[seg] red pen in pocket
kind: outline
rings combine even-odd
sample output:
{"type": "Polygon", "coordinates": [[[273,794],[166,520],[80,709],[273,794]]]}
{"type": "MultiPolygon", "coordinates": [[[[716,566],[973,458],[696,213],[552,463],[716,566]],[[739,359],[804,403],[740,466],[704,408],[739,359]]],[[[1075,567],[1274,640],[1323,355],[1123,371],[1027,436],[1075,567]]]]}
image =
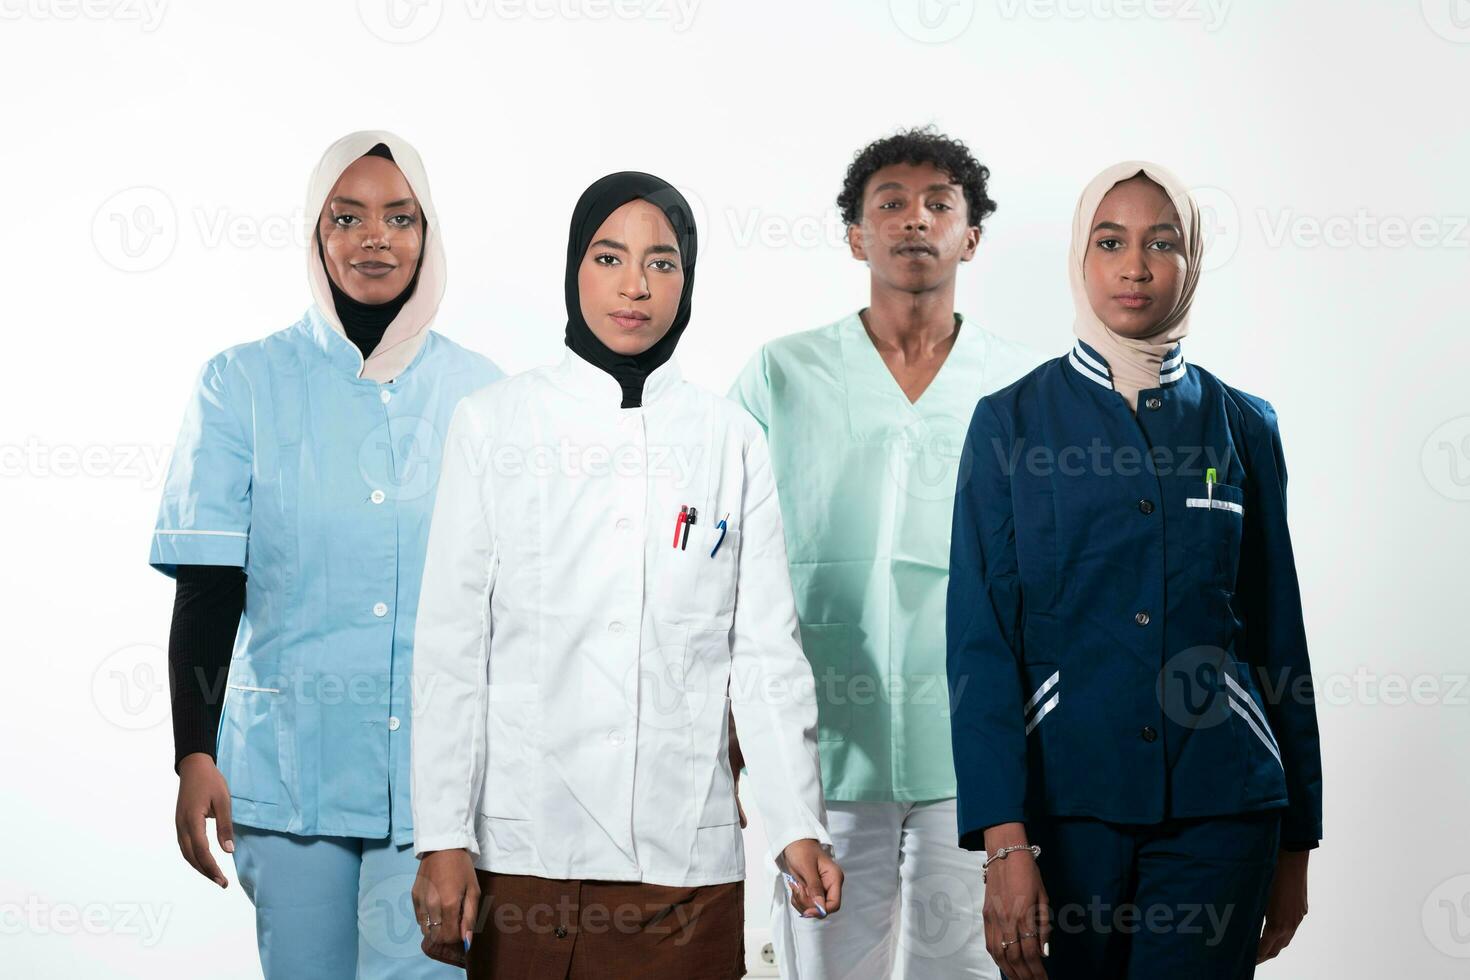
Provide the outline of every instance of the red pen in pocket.
{"type": "Polygon", "coordinates": [[[678,548],[680,545],[681,532],[688,517],[688,507],[682,505],[677,520],[674,534],[673,547],[678,548]]]}

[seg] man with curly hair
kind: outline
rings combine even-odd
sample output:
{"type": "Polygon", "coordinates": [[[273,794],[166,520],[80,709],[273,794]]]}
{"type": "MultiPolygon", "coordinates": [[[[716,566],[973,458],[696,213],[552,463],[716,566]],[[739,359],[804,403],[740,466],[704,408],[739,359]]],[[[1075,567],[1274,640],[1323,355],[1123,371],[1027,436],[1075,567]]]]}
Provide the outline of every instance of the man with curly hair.
{"type": "Polygon", "coordinates": [[[779,494],[804,647],[816,678],[823,781],[836,857],[845,872],[844,911],[828,920],[796,920],[781,893],[773,905],[773,934],[783,975],[838,980],[998,977],[985,946],[980,854],[959,848],[946,674],[944,622],[952,510],[963,438],[978,399],[1029,372],[1041,359],[955,312],[956,277],[982,241],[982,223],[996,208],[987,191],[989,172],[963,143],[927,128],[881,138],[856,154],[837,199],[852,256],[870,268],[869,304],[829,325],[767,342],[746,367],[730,392],[766,429],[779,494]]]}

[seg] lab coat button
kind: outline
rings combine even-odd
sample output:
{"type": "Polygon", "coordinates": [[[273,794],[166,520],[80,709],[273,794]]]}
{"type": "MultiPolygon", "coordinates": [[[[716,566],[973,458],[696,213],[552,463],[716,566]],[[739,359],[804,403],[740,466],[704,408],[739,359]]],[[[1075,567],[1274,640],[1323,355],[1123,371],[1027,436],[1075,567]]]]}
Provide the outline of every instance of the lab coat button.
{"type": "Polygon", "coordinates": [[[607,737],[609,742],[616,746],[621,746],[625,740],[625,736],[623,732],[619,730],[613,730],[609,732],[607,737]]]}
{"type": "Polygon", "coordinates": [[[630,520],[626,518],[621,518],[615,523],[618,530],[628,530],[632,525],[630,520]]]}
{"type": "Polygon", "coordinates": [[[1141,611],[1135,614],[1135,622],[1141,626],[1145,626],[1149,624],[1150,620],[1149,614],[1145,611],[1141,611]]]}
{"type": "Polygon", "coordinates": [[[387,614],[388,608],[386,604],[382,602],[378,602],[373,607],[373,614],[377,617],[382,617],[387,614]]]}
{"type": "Polygon", "coordinates": [[[1151,726],[1144,726],[1140,734],[1144,741],[1151,743],[1157,740],[1158,735],[1156,730],[1151,726]]]}
{"type": "Polygon", "coordinates": [[[614,634],[619,634],[623,632],[624,628],[624,624],[619,621],[614,621],[609,624],[608,631],[614,634]]]}
{"type": "Polygon", "coordinates": [[[1152,410],[1156,410],[1162,407],[1162,399],[1157,396],[1151,396],[1146,401],[1146,407],[1152,410]]]}
{"type": "Polygon", "coordinates": [[[387,727],[391,731],[397,731],[401,725],[400,719],[395,716],[389,716],[387,727]]]}
{"type": "Polygon", "coordinates": [[[370,496],[371,502],[375,504],[382,504],[386,498],[384,492],[380,490],[374,490],[370,496]]]}
{"type": "Polygon", "coordinates": [[[1154,505],[1152,501],[1145,499],[1141,499],[1138,504],[1139,510],[1146,515],[1151,514],[1154,510],[1154,505]]]}
{"type": "Polygon", "coordinates": [[[389,403],[392,397],[392,393],[386,389],[380,389],[380,399],[383,404],[389,403]]]}

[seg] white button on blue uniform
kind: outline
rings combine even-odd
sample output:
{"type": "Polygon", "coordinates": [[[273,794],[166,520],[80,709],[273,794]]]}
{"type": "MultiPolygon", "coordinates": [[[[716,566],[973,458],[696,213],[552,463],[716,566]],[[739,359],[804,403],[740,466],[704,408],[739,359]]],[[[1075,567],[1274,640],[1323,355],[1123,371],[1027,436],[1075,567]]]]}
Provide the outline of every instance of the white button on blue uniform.
{"type": "Polygon", "coordinates": [[[392,393],[385,388],[380,390],[380,399],[383,404],[388,404],[392,397],[392,393]]]}
{"type": "Polygon", "coordinates": [[[398,717],[394,716],[390,716],[388,720],[388,724],[387,726],[390,731],[397,731],[400,727],[400,721],[398,717]]]}
{"type": "Polygon", "coordinates": [[[375,504],[380,504],[384,502],[385,498],[385,494],[380,490],[374,490],[370,496],[371,502],[375,504]]]}
{"type": "Polygon", "coordinates": [[[373,607],[373,612],[375,616],[382,617],[386,615],[388,608],[386,604],[382,602],[378,602],[373,607]]]}

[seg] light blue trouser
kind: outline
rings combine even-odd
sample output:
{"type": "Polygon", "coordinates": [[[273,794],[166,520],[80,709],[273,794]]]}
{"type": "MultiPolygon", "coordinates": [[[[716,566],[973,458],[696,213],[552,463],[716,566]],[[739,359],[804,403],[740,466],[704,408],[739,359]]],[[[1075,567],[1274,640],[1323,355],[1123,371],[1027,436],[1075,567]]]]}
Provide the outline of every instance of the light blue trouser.
{"type": "Polygon", "coordinates": [[[255,906],[258,946],[265,980],[385,980],[392,977],[413,980],[462,980],[465,971],[430,959],[420,950],[421,936],[412,906],[411,890],[418,868],[412,845],[394,846],[389,839],[296,835],[236,825],[234,861],[241,885],[255,906]]]}

